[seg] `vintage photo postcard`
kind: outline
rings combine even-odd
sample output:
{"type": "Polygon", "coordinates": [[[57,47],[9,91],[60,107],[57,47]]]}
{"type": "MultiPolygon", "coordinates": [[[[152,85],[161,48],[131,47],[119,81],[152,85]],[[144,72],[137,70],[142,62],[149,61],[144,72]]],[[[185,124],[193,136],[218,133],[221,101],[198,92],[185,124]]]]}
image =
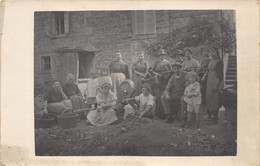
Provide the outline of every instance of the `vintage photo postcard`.
{"type": "Polygon", "coordinates": [[[15,1],[2,1],[1,46],[1,164],[8,165],[124,165],[241,165],[255,166],[259,164],[259,53],[259,5],[257,1],[139,1],[15,1]]]}

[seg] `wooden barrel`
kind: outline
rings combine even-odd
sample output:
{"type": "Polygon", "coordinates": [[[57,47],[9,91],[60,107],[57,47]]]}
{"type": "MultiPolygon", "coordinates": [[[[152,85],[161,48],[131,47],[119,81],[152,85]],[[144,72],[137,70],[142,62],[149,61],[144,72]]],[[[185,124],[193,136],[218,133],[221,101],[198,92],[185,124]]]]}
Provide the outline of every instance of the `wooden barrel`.
{"type": "Polygon", "coordinates": [[[122,99],[130,98],[133,94],[135,90],[135,85],[133,81],[129,79],[125,80],[120,84],[120,88],[119,95],[120,93],[120,98],[117,99],[120,101],[124,100],[122,99]]]}

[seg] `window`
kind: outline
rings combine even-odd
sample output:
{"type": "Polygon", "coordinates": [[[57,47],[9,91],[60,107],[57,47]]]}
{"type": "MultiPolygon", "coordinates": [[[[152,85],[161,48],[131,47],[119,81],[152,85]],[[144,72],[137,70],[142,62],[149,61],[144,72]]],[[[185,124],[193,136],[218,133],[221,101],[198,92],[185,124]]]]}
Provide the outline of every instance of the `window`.
{"type": "Polygon", "coordinates": [[[147,34],[156,33],[156,22],[155,11],[135,11],[134,14],[134,30],[135,34],[147,34]]]}
{"type": "Polygon", "coordinates": [[[42,59],[41,58],[42,64],[42,69],[43,71],[47,71],[51,70],[51,56],[45,56],[41,57],[42,59]]]}
{"type": "Polygon", "coordinates": [[[68,34],[69,32],[69,12],[53,12],[53,33],[54,35],[63,36],[64,34],[68,34]]]}
{"type": "Polygon", "coordinates": [[[64,12],[56,12],[54,15],[55,29],[55,33],[58,34],[64,34],[65,32],[65,28],[64,24],[65,26],[64,19],[64,12]]]}

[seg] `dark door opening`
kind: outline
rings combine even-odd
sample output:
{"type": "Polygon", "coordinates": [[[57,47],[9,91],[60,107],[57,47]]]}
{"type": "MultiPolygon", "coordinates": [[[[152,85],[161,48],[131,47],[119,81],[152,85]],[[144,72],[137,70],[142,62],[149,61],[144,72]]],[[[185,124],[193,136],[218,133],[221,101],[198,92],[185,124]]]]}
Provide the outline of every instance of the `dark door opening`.
{"type": "Polygon", "coordinates": [[[94,60],[95,56],[94,52],[89,52],[85,53],[79,53],[79,79],[84,78],[89,78],[90,76],[90,72],[93,68],[94,70],[94,60]]]}

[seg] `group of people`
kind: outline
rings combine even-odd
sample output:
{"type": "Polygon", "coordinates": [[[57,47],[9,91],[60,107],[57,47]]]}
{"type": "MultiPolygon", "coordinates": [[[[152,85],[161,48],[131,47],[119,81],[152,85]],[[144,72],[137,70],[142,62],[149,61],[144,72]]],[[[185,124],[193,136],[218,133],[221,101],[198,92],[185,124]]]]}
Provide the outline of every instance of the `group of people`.
{"type": "MultiPolygon", "coordinates": [[[[135,84],[135,96],[124,100],[125,104],[124,109],[124,119],[130,114],[137,114],[141,117],[146,117],[150,118],[157,117],[163,119],[170,123],[176,119],[183,122],[182,127],[191,127],[191,118],[194,111],[196,119],[196,125],[199,126],[199,113],[201,108],[201,104],[205,104],[207,109],[209,122],[215,125],[218,121],[218,111],[221,106],[220,101],[220,93],[223,86],[223,62],[219,55],[218,49],[201,49],[201,55],[204,57],[200,63],[192,57],[192,52],[189,48],[183,51],[177,50],[174,54],[175,63],[171,63],[166,59],[167,53],[162,49],[158,52],[159,60],[150,67],[144,58],[144,54],[140,52],[137,56],[137,61],[132,64],[132,79],[135,84]],[[158,81],[152,83],[143,80],[149,80],[149,76],[153,77],[150,72],[156,75],[158,81]],[[131,101],[137,102],[139,106],[137,109],[128,104],[131,101]]],[[[122,55],[117,52],[115,60],[107,67],[103,67],[100,73],[100,77],[96,78],[95,72],[91,72],[91,77],[88,82],[85,96],[82,96],[78,87],[74,82],[76,78],[70,73],[67,78],[67,82],[62,89],[59,80],[54,80],[51,89],[45,93],[45,104],[44,108],[45,112],[60,114],[67,109],[80,109],[85,107],[84,100],[88,103],[96,103],[97,107],[93,108],[87,115],[87,122],[97,126],[111,124],[118,120],[117,113],[119,110],[117,99],[120,91],[120,84],[125,80],[130,79],[130,74],[128,64],[122,60],[122,55]]]]}

